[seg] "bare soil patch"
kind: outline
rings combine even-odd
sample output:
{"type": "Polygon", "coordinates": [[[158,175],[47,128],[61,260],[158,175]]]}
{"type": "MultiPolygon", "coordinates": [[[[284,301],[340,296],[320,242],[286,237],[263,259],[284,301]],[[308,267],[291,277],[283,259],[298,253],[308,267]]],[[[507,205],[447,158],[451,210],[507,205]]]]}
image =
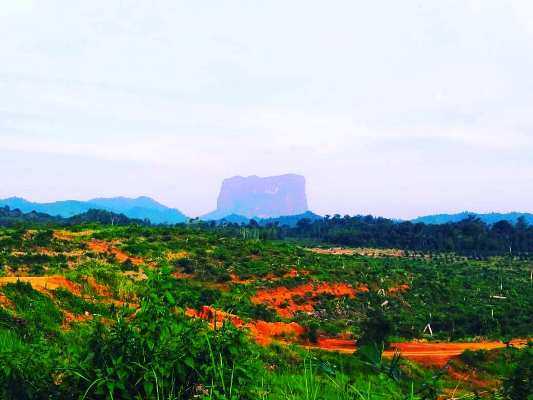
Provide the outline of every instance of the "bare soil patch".
{"type": "Polygon", "coordinates": [[[144,259],[140,257],[136,257],[128,255],[128,254],[115,246],[104,241],[92,239],[87,245],[89,250],[102,254],[109,254],[114,256],[116,260],[120,263],[124,263],[130,261],[133,265],[138,266],[145,263],[144,259]]]}
{"type": "Polygon", "coordinates": [[[361,285],[357,288],[345,283],[331,283],[324,282],[320,283],[309,283],[290,288],[282,286],[269,289],[260,290],[250,299],[254,304],[264,304],[274,308],[279,315],[285,318],[291,318],[298,312],[303,312],[310,313],[314,311],[314,306],[316,302],[315,298],[320,295],[327,294],[337,297],[344,296],[354,298],[360,292],[364,292],[368,291],[368,287],[361,285]]]}
{"type": "Polygon", "coordinates": [[[36,290],[43,293],[60,288],[65,289],[76,295],[81,295],[81,286],[67,279],[63,276],[57,275],[52,276],[32,277],[0,277],[0,285],[4,285],[10,283],[15,283],[18,281],[29,283],[36,290]]]}
{"type": "Polygon", "coordinates": [[[357,255],[371,257],[404,257],[406,253],[402,250],[398,249],[389,249],[367,248],[349,248],[335,247],[333,248],[312,248],[306,249],[312,252],[317,254],[336,255],[357,255]]]}

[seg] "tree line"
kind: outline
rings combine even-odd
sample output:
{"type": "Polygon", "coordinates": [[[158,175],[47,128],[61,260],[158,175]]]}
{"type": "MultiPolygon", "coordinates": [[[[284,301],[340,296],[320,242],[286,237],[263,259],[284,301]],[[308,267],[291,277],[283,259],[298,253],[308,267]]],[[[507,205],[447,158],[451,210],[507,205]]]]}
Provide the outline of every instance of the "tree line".
{"type": "MultiPolygon", "coordinates": [[[[533,225],[529,225],[523,217],[514,224],[503,220],[490,225],[476,217],[471,216],[461,221],[442,224],[430,224],[406,222],[399,222],[381,217],[365,216],[344,216],[336,215],[314,220],[300,219],[295,226],[281,226],[277,224],[260,225],[254,219],[244,228],[255,232],[255,236],[267,239],[300,239],[341,246],[391,248],[425,252],[451,252],[471,256],[482,256],[508,254],[520,255],[533,253],[533,225]]],[[[243,227],[235,224],[226,224],[223,229],[233,229],[236,234],[241,234],[243,227]]]]}

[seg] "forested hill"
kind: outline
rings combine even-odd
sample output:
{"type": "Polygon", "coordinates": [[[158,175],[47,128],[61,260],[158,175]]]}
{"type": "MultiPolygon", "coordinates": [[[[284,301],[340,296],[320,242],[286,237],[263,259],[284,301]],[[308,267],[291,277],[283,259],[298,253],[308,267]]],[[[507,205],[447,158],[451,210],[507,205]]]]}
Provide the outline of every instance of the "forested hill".
{"type": "Polygon", "coordinates": [[[500,221],[507,221],[513,223],[513,224],[517,222],[519,218],[523,217],[528,224],[533,224],[533,214],[529,213],[509,212],[511,213],[486,213],[482,214],[465,211],[460,213],[452,214],[441,214],[421,216],[410,221],[414,223],[437,224],[442,224],[452,222],[458,222],[472,216],[478,218],[488,224],[493,224],[500,221]]]}
{"type": "Polygon", "coordinates": [[[388,219],[369,216],[335,216],[316,220],[304,219],[299,221],[295,227],[283,226],[272,224],[265,227],[261,227],[252,223],[247,226],[256,230],[265,237],[281,239],[290,238],[310,240],[327,244],[355,247],[369,247],[392,248],[430,252],[452,252],[472,256],[503,254],[510,254],[533,253],[533,225],[527,223],[525,218],[519,218],[514,225],[506,221],[500,221],[493,224],[488,224],[475,217],[470,217],[458,222],[435,225],[431,224],[404,222],[397,222],[388,219]]]}
{"type": "Polygon", "coordinates": [[[96,223],[114,225],[127,225],[131,224],[142,225],[150,225],[149,221],[145,220],[129,218],[123,214],[116,213],[108,211],[95,209],[91,209],[83,213],[67,218],[63,218],[59,216],[51,216],[47,214],[33,211],[25,213],[18,209],[13,210],[6,206],[0,208],[0,226],[12,226],[22,224],[39,224],[68,225],[74,225],[88,223],[96,223]]]}
{"type": "Polygon", "coordinates": [[[0,226],[8,226],[20,223],[60,223],[64,220],[60,217],[54,217],[47,214],[33,211],[31,212],[25,213],[18,209],[11,209],[7,206],[3,206],[5,207],[0,207],[0,226]]]}
{"type": "MultiPolygon", "coordinates": [[[[473,216],[458,222],[442,224],[430,224],[406,222],[398,222],[383,218],[368,216],[338,216],[317,218],[304,218],[284,225],[285,220],[277,220],[271,223],[261,224],[252,219],[247,225],[232,222],[222,226],[217,224],[200,222],[195,225],[208,229],[223,229],[239,235],[244,227],[253,230],[255,237],[274,239],[297,239],[341,246],[393,248],[426,252],[451,252],[471,256],[480,256],[506,254],[533,254],[533,225],[528,223],[524,217],[519,218],[515,224],[505,221],[488,224],[473,216]]],[[[36,224],[73,225],[89,223],[96,223],[112,225],[151,225],[150,221],[130,218],[124,215],[102,210],[92,209],[84,213],[68,218],[55,217],[37,212],[24,213],[19,210],[12,210],[8,207],[0,207],[0,226],[11,226],[19,224],[36,224]]]]}

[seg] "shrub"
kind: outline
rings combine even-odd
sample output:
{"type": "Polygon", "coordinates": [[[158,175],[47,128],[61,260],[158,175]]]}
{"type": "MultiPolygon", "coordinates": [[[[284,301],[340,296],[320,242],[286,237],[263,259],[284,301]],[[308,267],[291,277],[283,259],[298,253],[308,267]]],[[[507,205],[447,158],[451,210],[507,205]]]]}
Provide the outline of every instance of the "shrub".
{"type": "Polygon", "coordinates": [[[121,316],[110,326],[95,322],[87,344],[76,357],[77,365],[75,372],[68,376],[68,385],[81,393],[88,391],[93,398],[114,398],[127,399],[150,398],[189,398],[204,392],[209,393],[215,398],[226,396],[226,398],[251,398],[254,378],[258,366],[253,349],[241,331],[227,325],[216,331],[210,330],[205,322],[188,318],[172,312],[176,304],[172,293],[173,281],[167,273],[158,273],[151,276],[147,283],[148,289],[141,301],[141,307],[135,318],[129,319],[121,316]]]}

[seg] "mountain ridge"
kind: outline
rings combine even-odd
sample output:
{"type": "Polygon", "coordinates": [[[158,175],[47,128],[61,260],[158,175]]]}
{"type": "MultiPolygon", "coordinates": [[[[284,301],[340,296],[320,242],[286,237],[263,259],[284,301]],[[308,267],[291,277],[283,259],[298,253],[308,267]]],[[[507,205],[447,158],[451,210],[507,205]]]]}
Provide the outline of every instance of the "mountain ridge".
{"type": "Polygon", "coordinates": [[[520,217],[524,217],[527,223],[533,224],[533,213],[517,212],[498,213],[500,212],[481,213],[462,211],[464,212],[448,214],[447,213],[426,215],[409,220],[414,223],[437,224],[444,224],[450,222],[458,222],[472,216],[479,218],[485,223],[492,224],[504,220],[512,223],[516,223],[520,217]]]}
{"type": "Polygon", "coordinates": [[[153,224],[165,223],[170,224],[186,222],[189,218],[179,210],[165,206],[151,198],[146,196],[141,196],[136,198],[121,197],[101,198],[97,198],[85,201],[75,200],[65,200],[53,202],[41,203],[29,201],[21,197],[11,197],[4,199],[0,199],[0,207],[7,206],[13,209],[18,209],[25,213],[34,211],[47,214],[53,216],[59,216],[65,218],[69,218],[87,212],[92,209],[98,209],[115,213],[122,214],[129,218],[138,219],[149,219],[153,224]]]}

